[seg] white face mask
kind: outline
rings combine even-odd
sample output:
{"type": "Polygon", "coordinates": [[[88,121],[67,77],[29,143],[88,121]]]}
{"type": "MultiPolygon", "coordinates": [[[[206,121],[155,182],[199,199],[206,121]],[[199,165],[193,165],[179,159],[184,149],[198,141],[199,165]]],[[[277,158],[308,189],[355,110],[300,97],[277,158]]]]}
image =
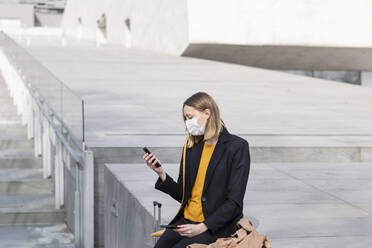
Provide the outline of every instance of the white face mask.
{"type": "Polygon", "coordinates": [[[204,134],[205,129],[205,125],[200,126],[200,125],[197,124],[197,117],[194,117],[194,118],[187,120],[186,121],[186,126],[189,133],[195,136],[204,134]]]}

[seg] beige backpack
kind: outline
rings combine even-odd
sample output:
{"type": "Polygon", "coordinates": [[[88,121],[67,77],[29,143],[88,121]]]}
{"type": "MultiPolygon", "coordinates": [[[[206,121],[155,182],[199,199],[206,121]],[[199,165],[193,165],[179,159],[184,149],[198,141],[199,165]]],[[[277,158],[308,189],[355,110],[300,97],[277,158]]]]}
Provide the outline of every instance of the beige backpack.
{"type": "Polygon", "coordinates": [[[270,248],[270,242],[267,235],[260,235],[256,230],[251,221],[249,221],[246,217],[242,217],[237,224],[238,230],[233,234],[229,237],[219,238],[213,243],[207,245],[205,244],[199,244],[195,243],[187,246],[187,248],[270,248]]]}

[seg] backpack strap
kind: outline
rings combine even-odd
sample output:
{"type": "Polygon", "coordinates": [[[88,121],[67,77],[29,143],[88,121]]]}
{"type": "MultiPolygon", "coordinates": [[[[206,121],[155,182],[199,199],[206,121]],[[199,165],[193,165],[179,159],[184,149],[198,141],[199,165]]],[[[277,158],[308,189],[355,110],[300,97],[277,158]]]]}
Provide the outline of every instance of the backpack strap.
{"type": "Polygon", "coordinates": [[[232,236],[234,241],[237,243],[241,242],[248,234],[246,230],[243,228],[239,228],[235,233],[230,236],[232,236]]]}
{"type": "Polygon", "coordinates": [[[185,143],[183,149],[183,161],[182,166],[183,178],[182,183],[183,181],[182,195],[182,199],[181,204],[178,211],[179,212],[182,206],[184,200],[185,182],[185,170],[186,162],[185,164],[186,150],[187,142],[189,137],[187,136],[186,135],[185,143]]]}
{"type": "Polygon", "coordinates": [[[251,232],[256,229],[255,228],[253,224],[250,220],[245,217],[243,217],[238,221],[237,225],[239,229],[240,227],[244,228],[246,231],[251,232]]]}
{"type": "Polygon", "coordinates": [[[187,135],[183,149],[183,188],[182,199],[181,206],[182,204],[184,199],[185,183],[185,168],[186,164],[185,161],[186,153],[186,149],[188,138],[188,137],[187,135]]]}

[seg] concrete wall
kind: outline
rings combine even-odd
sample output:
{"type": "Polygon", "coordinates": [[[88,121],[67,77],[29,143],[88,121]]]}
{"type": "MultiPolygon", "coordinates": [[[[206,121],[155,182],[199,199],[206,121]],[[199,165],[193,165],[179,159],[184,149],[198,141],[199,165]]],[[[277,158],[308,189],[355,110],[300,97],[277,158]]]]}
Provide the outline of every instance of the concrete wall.
{"type": "Polygon", "coordinates": [[[362,72],[361,73],[361,85],[363,86],[372,87],[372,72],[370,71],[364,71],[362,72]]]}
{"type": "MultiPolygon", "coordinates": [[[[365,162],[372,161],[371,153],[372,149],[370,148],[354,146],[344,147],[340,147],[326,146],[322,147],[316,146],[300,147],[288,147],[284,146],[274,147],[258,147],[251,145],[250,147],[252,163],[287,162],[293,163],[294,162],[342,162],[365,162]]],[[[95,182],[94,189],[95,204],[94,209],[95,221],[94,219],[95,233],[95,247],[103,247],[105,238],[104,235],[106,228],[104,218],[105,211],[104,206],[104,193],[111,191],[105,189],[104,185],[110,182],[105,182],[104,173],[105,164],[110,163],[124,163],[128,164],[135,163],[143,163],[144,167],[146,165],[142,157],[143,152],[141,147],[90,147],[94,154],[95,182]]],[[[179,164],[182,152],[182,147],[149,147],[150,150],[160,158],[163,163],[172,163],[179,164]]],[[[248,136],[246,140],[251,140],[248,136]]]]}
{"type": "Polygon", "coordinates": [[[2,27],[2,19],[5,20],[13,19],[16,20],[20,20],[22,26],[29,27],[35,26],[34,25],[34,9],[33,5],[29,4],[1,4],[0,2],[0,30],[2,27]]]}
{"type": "MultiPolygon", "coordinates": [[[[105,230],[104,225],[104,194],[105,190],[104,185],[104,169],[105,163],[136,163],[145,162],[142,158],[143,154],[142,148],[128,147],[108,147],[106,148],[91,148],[94,154],[95,174],[95,179],[94,177],[95,185],[94,189],[95,193],[95,201],[94,212],[95,218],[94,222],[95,230],[95,247],[104,247],[104,234],[105,230]]],[[[179,157],[182,151],[182,147],[172,148],[153,148],[149,147],[154,154],[160,154],[164,160],[164,162],[171,163],[179,163],[179,157]]]]}
{"type": "Polygon", "coordinates": [[[144,48],[157,51],[178,54],[182,54],[187,45],[199,43],[242,45],[252,45],[256,44],[279,45],[330,46],[343,46],[360,47],[372,45],[372,33],[368,32],[372,24],[372,2],[367,0],[356,0],[351,2],[347,0],[315,0],[311,1],[291,0],[280,1],[272,0],[249,1],[245,0],[228,1],[224,0],[198,0],[178,1],[164,0],[158,1],[130,0],[125,1],[113,0],[100,1],[96,0],[68,0],[62,26],[68,35],[76,36],[76,32],[81,34],[84,39],[96,40],[96,21],[102,13],[106,13],[107,19],[107,41],[114,43],[122,43],[126,40],[124,19],[131,18],[131,29],[130,34],[133,47],[144,48]],[[79,28],[78,17],[83,18],[79,28]]]}
{"type": "Polygon", "coordinates": [[[104,1],[92,0],[67,1],[62,23],[62,27],[66,35],[85,40],[96,40],[98,30],[96,22],[104,12],[106,15],[107,29],[107,41],[111,43],[120,44],[139,48],[148,49],[174,54],[179,54],[184,51],[188,43],[188,29],[186,1],[159,0],[155,2],[142,0],[131,1],[109,0],[104,1]],[[130,29],[129,31],[125,22],[126,20],[130,20],[130,29]],[[81,17],[81,22],[77,21],[81,17]]]}
{"type": "Polygon", "coordinates": [[[59,27],[61,26],[61,22],[63,15],[59,13],[51,13],[45,12],[47,13],[39,12],[34,14],[36,15],[35,16],[37,24],[35,24],[35,26],[52,27],[59,27]]]}
{"type": "Polygon", "coordinates": [[[104,199],[105,203],[105,231],[105,247],[114,248],[130,247],[147,248],[154,247],[154,239],[150,235],[153,231],[153,217],[144,207],[134,194],[123,184],[122,178],[120,178],[120,165],[115,167],[108,165],[104,169],[105,187],[105,195],[104,199]]]}

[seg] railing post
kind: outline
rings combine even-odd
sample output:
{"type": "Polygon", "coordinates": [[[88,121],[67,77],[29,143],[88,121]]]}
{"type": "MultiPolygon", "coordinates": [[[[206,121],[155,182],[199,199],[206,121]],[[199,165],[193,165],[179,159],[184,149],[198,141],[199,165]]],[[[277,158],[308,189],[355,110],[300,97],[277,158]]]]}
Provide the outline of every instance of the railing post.
{"type": "Polygon", "coordinates": [[[74,208],[74,217],[75,223],[74,221],[75,231],[75,245],[78,247],[84,247],[81,242],[82,242],[81,236],[82,234],[82,219],[81,212],[85,211],[81,208],[81,194],[80,190],[81,182],[81,174],[79,168],[77,164],[75,164],[75,186],[76,184],[74,203],[75,203],[74,208]]]}
{"type": "Polygon", "coordinates": [[[25,123],[23,123],[27,125],[27,139],[28,139],[32,138],[29,136],[31,135],[30,130],[31,117],[32,105],[29,93],[27,91],[25,95],[26,101],[24,114],[25,116],[25,123]]]}
{"type": "Polygon", "coordinates": [[[21,96],[22,94],[21,108],[20,106],[21,112],[21,119],[23,126],[26,122],[26,118],[27,118],[25,114],[27,101],[26,95],[25,91],[26,91],[24,87],[22,87],[22,92],[21,96]]]}
{"type": "Polygon", "coordinates": [[[52,149],[51,144],[50,130],[50,126],[46,118],[44,118],[43,121],[43,131],[44,129],[43,136],[43,157],[42,155],[43,161],[43,178],[45,179],[50,177],[51,173],[51,163],[52,159],[51,150],[52,149]]]}
{"type": "Polygon", "coordinates": [[[61,141],[57,140],[56,143],[55,165],[55,195],[56,209],[60,209],[63,207],[64,203],[64,172],[63,163],[62,150],[62,146],[61,141]]]}
{"type": "Polygon", "coordinates": [[[34,138],[34,144],[35,152],[34,150],[35,156],[35,157],[39,157],[41,155],[42,151],[41,146],[42,140],[42,129],[40,121],[41,121],[41,116],[39,108],[37,108],[35,109],[34,128],[34,133],[35,131],[34,138]]]}
{"type": "Polygon", "coordinates": [[[89,150],[85,150],[85,145],[83,142],[83,153],[84,169],[82,170],[83,176],[83,190],[82,188],[83,196],[83,203],[82,210],[83,208],[82,219],[83,231],[82,231],[84,246],[82,247],[89,248],[93,248],[94,246],[94,204],[94,161],[93,152],[89,150]]]}
{"type": "Polygon", "coordinates": [[[34,138],[35,137],[34,132],[35,113],[34,111],[35,107],[34,106],[35,104],[33,100],[31,95],[29,96],[30,102],[29,113],[28,130],[28,139],[34,138]]]}
{"type": "MultiPolygon", "coordinates": [[[[57,144],[57,140],[55,130],[53,130],[50,126],[50,131],[49,136],[50,134],[51,148],[51,174],[54,177],[52,181],[53,183],[53,192],[55,196],[56,194],[56,158],[57,144]]],[[[57,207],[57,204],[56,205],[57,207]]]]}
{"type": "Polygon", "coordinates": [[[38,141],[38,123],[37,125],[38,121],[38,111],[37,106],[34,110],[34,115],[33,113],[34,119],[33,125],[34,127],[34,153],[35,157],[38,157],[37,145],[38,141]]]}

